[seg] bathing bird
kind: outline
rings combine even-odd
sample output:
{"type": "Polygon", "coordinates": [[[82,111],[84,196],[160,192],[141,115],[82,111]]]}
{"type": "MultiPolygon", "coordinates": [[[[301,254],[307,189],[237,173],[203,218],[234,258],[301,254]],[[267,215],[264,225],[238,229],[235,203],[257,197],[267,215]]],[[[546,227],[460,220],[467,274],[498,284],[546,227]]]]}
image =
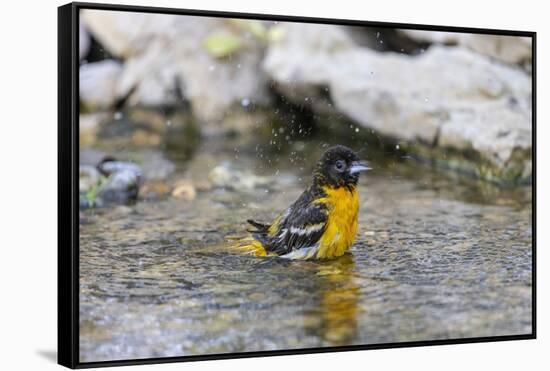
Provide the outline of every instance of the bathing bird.
{"type": "Polygon", "coordinates": [[[254,227],[249,238],[241,240],[241,248],[258,256],[274,255],[291,259],[329,259],[341,256],[348,250],[355,240],[358,222],[359,200],[357,185],[360,173],[371,169],[366,162],[360,160],[356,153],[348,147],[337,145],[326,150],[316,165],[312,179],[309,185],[292,205],[286,209],[270,223],[264,223],[251,220],[246,221],[254,227]]]}

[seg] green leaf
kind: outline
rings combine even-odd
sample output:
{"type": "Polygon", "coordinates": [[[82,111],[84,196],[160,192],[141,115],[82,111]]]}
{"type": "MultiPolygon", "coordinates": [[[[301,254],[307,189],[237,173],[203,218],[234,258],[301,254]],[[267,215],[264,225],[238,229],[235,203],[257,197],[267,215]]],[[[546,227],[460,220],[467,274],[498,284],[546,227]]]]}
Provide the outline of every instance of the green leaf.
{"type": "Polygon", "coordinates": [[[227,56],[239,50],[244,46],[240,39],[236,36],[226,33],[216,33],[207,37],[204,43],[206,50],[213,56],[217,58],[222,58],[227,56]]]}
{"type": "Polygon", "coordinates": [[[94,207],[97,197],[97,195],[100,189],[104,186],[107,181],[107,177],[101,177],[97,185],[94,186],[88,190],[84,196],[87,200],[90,206],[90,207],[94,207]]]}
{"type": "Polygon", "coordinates": [[[89,207],[93,207],[97,196],[97,192],[99,187],[92,187],[87,193],[86,191],[85,197],[88,202],[88,204],[91,206],[89,207]]]}
{"type": "Polygon", "coordinates": [[[268,32],[268,33],[267,37],[270,42],[275,43],[279,42],[284,38],[286,33],[286,29],[281,25],[271,27],[268,32]]]}

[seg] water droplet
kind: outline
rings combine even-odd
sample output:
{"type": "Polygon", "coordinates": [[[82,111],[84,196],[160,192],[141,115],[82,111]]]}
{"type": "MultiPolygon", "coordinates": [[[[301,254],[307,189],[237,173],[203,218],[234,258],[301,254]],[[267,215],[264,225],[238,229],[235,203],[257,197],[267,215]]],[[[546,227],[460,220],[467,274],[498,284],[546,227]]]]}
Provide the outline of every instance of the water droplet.
{"type": "Polygon", "coordinates": [[[250,102],[248,98],[243,98],[241,101],[241,106],[246,108],[247,107],[249,106],[250,102]]]}
{"type": "Polygon", "coordinates": [[[398,144],[394,147],[398,150],[400,149],[400,148],[399,144],[398,144]]]}
{"type": "Polygon", "coordinates": [[[120,120],[123,116],[122,112],[118,111],[116,111],[114,115],[114,119],[116,120],[120,120]]]}
{"type": "Polygon", "coordinates": [[[210,65],[208,69],[210,70],[208,71],[213,71],[217,68],[213,65],[210,65]]]}
{"type": "Polygon", "coordinates": [[[359,132],[359,128],[357,126],[355,129],[356,134],[357,133],[359,132]]]}

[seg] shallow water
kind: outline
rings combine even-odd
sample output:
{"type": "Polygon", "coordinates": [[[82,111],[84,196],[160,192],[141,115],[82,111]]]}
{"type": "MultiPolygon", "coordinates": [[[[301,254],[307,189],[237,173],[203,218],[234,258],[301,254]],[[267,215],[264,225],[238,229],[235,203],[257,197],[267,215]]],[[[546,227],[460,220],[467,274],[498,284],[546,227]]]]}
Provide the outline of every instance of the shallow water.
{"type": "MultiPolygon", "coordinates": [[[[268,221],[298,196],[308,178],[282,165],[279,174],[269,187],[246,191],[216,189],[201,193],[192,201],[173,199],[85,211],[80,228],[80,355],[82,362],[122,359],[268,350],[518,334],[531,333],[531,278],[532,216],[530,187],[504,190],[484,184],[459,181],[417,166],[386,166],[371,172],[360,181],[360,223],[356,243],[347,256],[328,262],[290,261],[278,258],[258,258],[226,252],[218,248],[226,236],[246,234],[246,218],[268,221]]],[[[181,166],[178,171],[203,179],[209,168],[233,153],[205,143],[189,163],[181,166]]],[[[260,159],[242,154],[234,160],[253,168],[256,172],[273,173],[273,167],[260,159]]]]}

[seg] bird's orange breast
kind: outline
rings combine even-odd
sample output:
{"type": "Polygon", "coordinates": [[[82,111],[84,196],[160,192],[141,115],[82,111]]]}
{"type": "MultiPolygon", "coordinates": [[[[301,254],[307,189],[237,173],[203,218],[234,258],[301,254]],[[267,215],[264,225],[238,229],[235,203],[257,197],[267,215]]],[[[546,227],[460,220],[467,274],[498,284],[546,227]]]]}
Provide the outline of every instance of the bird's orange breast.
{"type": "Polygon", "coordinates": [[[329,210],[327,226],[323,235],[320,241],[320,245],[316,255],[317,258],[321,259],[338,257],[344,254],[354,242],[357,230],[358,220],[359,199],[357,189],[342,187],[338,188],[324,187],[326,196],[315,201],[327,205],[329,210]]]}

